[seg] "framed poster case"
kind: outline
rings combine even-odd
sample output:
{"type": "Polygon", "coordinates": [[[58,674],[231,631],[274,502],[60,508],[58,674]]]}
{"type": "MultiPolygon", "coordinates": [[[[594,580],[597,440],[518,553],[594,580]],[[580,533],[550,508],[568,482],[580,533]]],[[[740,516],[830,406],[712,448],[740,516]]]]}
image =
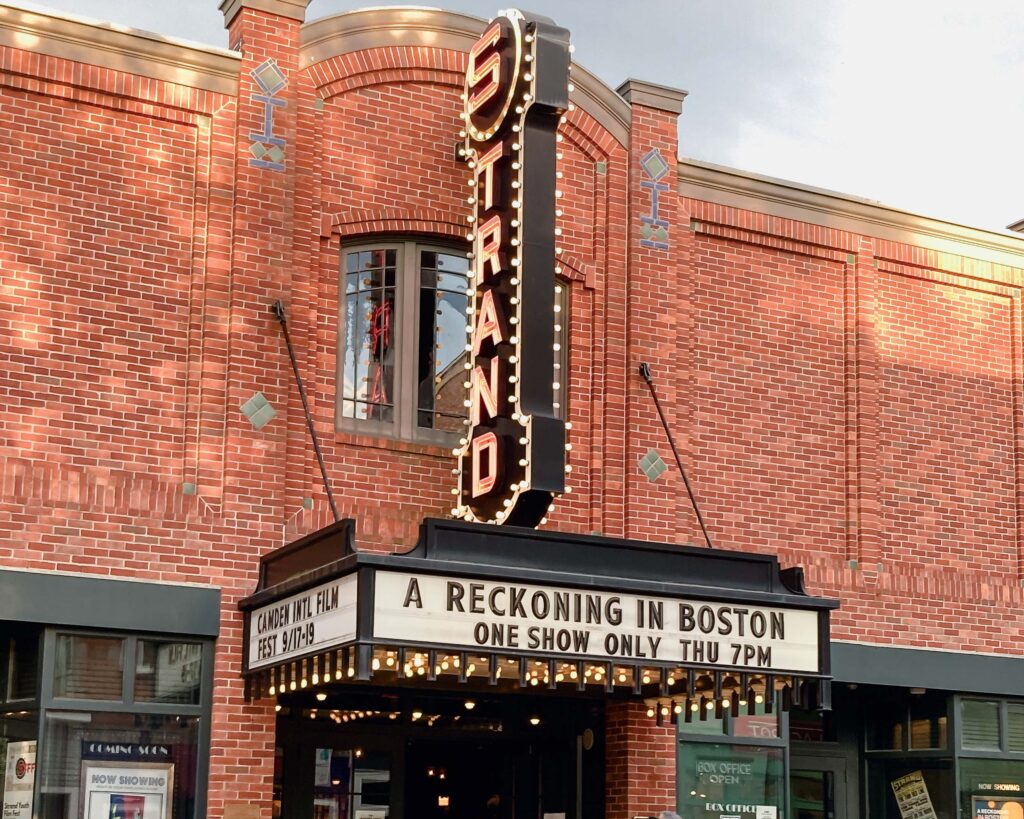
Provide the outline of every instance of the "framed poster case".
{"type": "Polygon", "coordinates": [[[170,762],[146,762],[87,760],[82,763],[82,819],[171,819],[171,803],[173,791],[174,764],[170,762]]]}

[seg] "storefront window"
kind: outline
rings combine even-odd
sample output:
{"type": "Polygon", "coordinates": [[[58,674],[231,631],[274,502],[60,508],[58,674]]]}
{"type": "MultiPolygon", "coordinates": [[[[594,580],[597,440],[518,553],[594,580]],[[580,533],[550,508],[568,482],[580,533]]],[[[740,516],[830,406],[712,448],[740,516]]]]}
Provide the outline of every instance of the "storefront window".
{"type": "Polygon", "coordinates": [[[953,764],[951,760],[932,760],[925,758],[910,759],[904,758],[873,758],[868,763],[868,815],[874,819],[900,819],[905,816],[931,816],[933,811],[937,819],[956,819],[956,809],[953,796],[954,790],[953,764]]]}
{"type": "Polygon", "coordinates": [[[719,819],[724,816],[746,819],[773,819],[783,814],[786,782],[784,775],[784,748],[778,747],[700,742],[683,742],[679,748],[678,813],[690,819],[719,819]]]}
{"type": "Polygon", "coordinates": [[[920,695],[912,695],[909,712],[909,750],[923,750],[944,749],[948,747],[947,723],[947,700],[946,696],[920,695]]]}
{"type": "Polygon", "coordinates": [[[73,634],[58,634],[56,641],[56,666],[54,670],[53,697],[62,698],[117,701],[123,698],[124,652],[124,639],[118,638],[73,634]]]}
{"type": "Polygon", "coordinates": [[[40,788],[41,814],[49,819],[77,819],[81,817],[189,817],[193,815],[196,797],[196,762],[199,721],[197,717],[51,710],[46,713],[40,788]]]}
{"type": "Polygon", "coordinates": [[[139,640],[137,652],[135,682],[135,699],[140,702],[198,704],[200,695],[202,647],[201,643],[164,642],[148,640],[139,640]]]}
{"type": "Polygon", "coordinates": [[[1024,760],[964,759],[960,762],[961,807],[963,819],[1020,819],[1024,814],[1024,760]]]}
{"type": "Polygon", "coordinates": [[[965,699],[961,701],[961,725],[962,748],[969,750],[987,750],[996,751],[1000,750],[999,711],[999,703],[995,701],[985,701],[965,699]]]}

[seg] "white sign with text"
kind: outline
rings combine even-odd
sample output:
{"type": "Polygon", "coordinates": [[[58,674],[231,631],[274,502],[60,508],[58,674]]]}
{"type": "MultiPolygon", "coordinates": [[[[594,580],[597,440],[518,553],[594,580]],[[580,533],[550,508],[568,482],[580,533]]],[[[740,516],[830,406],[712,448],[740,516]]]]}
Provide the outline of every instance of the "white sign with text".
{"type": "Polygon", "coordinates": [[[291,658],[308,654],[353,640],[356,634],[357,578],[354,573],[312,588],[250,612],[249,621],[248,668],[252,670],[277,664],[291,658]]]}
{"type": "Polygon", "coordinates": [[[16,741],[7,743],[3,797],[3,808],[2,819],[31,819],[32,815],[33,791],[36,766],[36,741],[16,741]]]}
{"type": "Polygon", "coordinates": [[[428,643],[468,650],[530,652],[585,658],[648,661],[743,668],[774,672],[819,672],[819,623],[816,611],[738,603],[722,603],[479,579],[378,571],[375,579],[374,638],[377,642],[428,643]]]}

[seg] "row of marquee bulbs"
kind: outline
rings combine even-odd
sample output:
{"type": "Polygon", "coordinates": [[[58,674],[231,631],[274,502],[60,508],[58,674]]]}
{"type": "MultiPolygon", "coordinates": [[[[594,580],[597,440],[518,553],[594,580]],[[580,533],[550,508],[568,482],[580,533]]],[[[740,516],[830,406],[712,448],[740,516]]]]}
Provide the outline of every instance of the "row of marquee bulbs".
{"type": "MultiPolygon", "coordinates": [[[[618,685],[634,685],[633,675],[637,674],[641,685],[660,683],[664,673],[668,688],[687,681],[688,675],[686,669],[638,668],[617,666],[613,663],[582,662],[583,684],[618,685]]],[[[399,669],[398,651],[393,650],[378,650],[370,663],[374,672],[390,672],[407,678],[424,677],[429,673],[430,655],[424,652],[413,653],[399,669]]],[[[488,657],[468,656],[463,670],[461,655],[445,654],[437,657],[433,676],[463,675],[467,678],[489,675],[488,657]]],[[[730,708],[724,700],[734,701],[739,694],[739,705],[746,706],[748,697],[758,704],[763,703],[766,695],[767,681],[764,676],[752,676],[747,683],[747,691],[741,692],[741,680],[732,674],[722,680],[723,707],[730,708]]],[[[304,675],[278,687],[271,685],[267,691],[270,696],[331,682],[356,677],[356,668],[350,664],[343,675],[340,669],[334,674],[327,670],[321,675],[315,671],[308,678],[304,675]]],[[[546,660],[535,660],[527,668],[522,681],[529,686],[551,683],[552,663],[546,660]]],[[[690,696],[706,700],[713,709],[717,700],[712,693],[714,683],[710,674],[698,672],[690,696]]],[[[579,683],[580,671],[577,662],[554,662],[554,683],[579,683]]],[[[506,658],[496,664],[495,673],[497,679],[503,678],[503,668],[516,669],[504,675],[506,679],[519,677],[519,659],[506,658]]],[[[776,678],[774,687],[780,691],[789,684],[784,678],[776,678]]],[[[328,696],[320,691],[315,697],[322,703],[328,696]]]]}
{"type": "MultiPolygon", "coordinates": [[[[466,159],[468,168],[475,170],[477,150],[469,145],[459,148],[459,155],[466,159]]],[[[465,312],[470,316],[475,314],[475,287],[467,287],[466,292],[470,299],[465,312]]],[[[467,322],[466,329],[467,336],[466,353],[473,353],[472,337],[473,326],[467,322]]],[[[509,486],[513,492],[530,488],[526,480],[509,486]]],[[[557,298],[562,288],[556,285],[555,292],[554,314],[558,314],[562,310],[557,298]]],[[[528,423],[526,417],[515,411],[511,417],[525,427],[528,423]]],[[[453,454],[457,456],[468,443],[468,438],[462,437],[459,447],[453,448],[453,454]]],[[[463,515],[464,508],[459,504],[451,510],[452,516],[457,518],[463,515]]],[[[479,182],[475,174],[466,183],[475,190],[479,182]]],[[[521,199],[513,199],[512,206],[518,214],[522,205],[521,199]]],[[[522,95],[523,102],[528,102],[534,97],[530,91],[525,91],[522,95]]],[[[511,335],[508,342],[518,348],[519,339],[517,335],[511,335]]],[[[476,235],[471,229],[465,237],[471,244],[475,241],[476,235]]],[[[516,255],[509,260],[512,267],[519,267],[520,259],[516,255]]],[[[522,149],[521,143],[515,141],[510,145],[514,153],[522,149]]],[[[463,367],[470,372],[474,366],[469,356],[463,367]]],[[[516,404],[519,397],[512,392],[507,398],[510,403],[516,404]]],[[[513,374],[508,377],[509,384],[518,384],[518,375],[513,374]]],[[[516,115],[522,115],[526,109],[520,104],[514,108],[516,115]]],[[[521,171],[521,163],[515,159],[512,163],[513,170],[521,171]]],[[[467,197],[467,204],[476,205],[476,194],[467,197]]],[[[526,82],[532,83],[533,77],[529,71],[522,76],[526,82]]],[[[515,191],[521,187],[520,180],[513,180],[511,186],[515,191]]],[[[555,393],[560,389],[560,381],[552,381],[552,388],[555,393]]],[[[464,401],[464,405],[468,410],[472,405],[472,399],[470,395],[464,401]]],[[[509,280],[512,285],[518,287],[520,281],[516,275],[509,280]]],[[[470,282],[476,277],[471,265],[467,277],[470,282]]],[[[519,238],[513,237],[510,241],[512,247],[519,247],[519,238]]],[[[500,521],[504,519],[505,513],[499,510],[494,517],[500,521]]],[[[475,215],[469,214],[466,221],[471,225],[476,221],[475,215]]],[[[516,316],[510,316],[509,323],[514,326],[519,323],[516,316]]],[[[517,364],[518,356],[514,354],[508,358],[511,364],[517,364]]],[[[521,222],[516,218],[511,221],[511,227],[518,228],[521,222]]],[[[527,43],[533,43],[533,34],[526,34],[524,38],[527,43]]],[[[563,198],[563,191],[556,189],[555,194],[556,200],[563,198]]],[[[556,341],[553,345],[553,350],[558,353],[562,346],[556,341]]],[[[534,59],[530,52],[523,56],[527,63],[534,59]]],[[[555,218],[562,218],[563,211],[556,207],[555,218]]],[[[562,229],[556,225],[554,231],[556,236],[562,236],[562,229]]],[[[504,499],[503,504],[506,509],[512,505],[511,499],[504,499]]],[[[519,133],[521,129],[515,122],[512,126],[513,133],[519,133]]],[[[567,463],[565,467],[565,474],[572,473],[572,465],[567,463]]],[[[528,467],[528,460],[522,459],[518,462],[521,467],[528,467]]],[[[467,133],[464,128],[459,131],[460,138],[466,139],[467,133]]],[[[471,391],[472,381],[466,381],[463,388],[471,391]]],[[[460,496],[460,488],[452,488],[452,495],[460,496]]],[[[567,116],[562,115],[559,122],[563,125],[568,122],[567,116]]],[[[463,121],[467,120],[467,113],[463,111],[458,115],[463,121]]],[[[557,245],[554,252],[560,257],[563,249],[557,245]]],[[[574,111],[576,107],[571,101],[568,105],[568,112],[574,111]]],[[[563,155],[560,151],[556,153],[556,161],[562,161],[563,155]]],[[[567,86],[570,93],[576,91],[571,81],[567,86]]],[[[556,135],[556,142],[561,143],[564,137],[560,133],[556,135]]],[[[564,178],[562,171],[556,170],[556,179],[564,178]]],[[[556,276],[562,272],[561,266],[556,264],[555,270],[556,276]]],[[[475,255],[472,250],[466,253],[471,262],[475,255]]],[[[510,300],[513,305],[518,304],[518,298],[513,296],[510,300]]],[[[521,444],[529,443],[528,437],[519,439],[521,444]]],[[[555,333],[561,332],[561,326],[555,323],[555,333]]],[[[465,104],[466,96],[464,91],[459,99],[465,104]]],[[[571,451],[571,443],[565,443],[566,452],[571,451]]],[[[547,516],[540,520],[541,525],[547,524],[547,516]]],[[[565,493],[571,493],[571,486],[565,486],[565,493]]],[[[463,423],[467,426],[472,425],[468,417],[463,423]]],[[[452,474],[458,477],[459,471],[457,467],[452,474]]],[[[565,429],[570,430],[572,425],[566,422],[565,429]]],[[[569,45],[570,54],[574,51],[574,46],[569,45]]],[[[561,365],[555,362],[555,369],[559,369],[561,365]]],[[[549,507],[549,513],[554,504],[553,499],[549,507]]],[[[573,70],[570,63],[567,70],[573,70]]]]}

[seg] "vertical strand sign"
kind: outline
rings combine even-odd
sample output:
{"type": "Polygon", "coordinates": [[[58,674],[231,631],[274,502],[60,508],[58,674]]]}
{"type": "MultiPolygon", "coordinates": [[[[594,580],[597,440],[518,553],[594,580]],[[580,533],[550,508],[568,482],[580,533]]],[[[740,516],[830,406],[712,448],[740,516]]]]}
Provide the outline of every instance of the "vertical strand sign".
{"type": "Polygon", "coordinates": [[[565,490],[565,424],[555,416],[553,391],[556,264],[556,202],[562,193],[556,188],[557,128],[569,106],[569,32],[543,17],[510,10],[496,16],[470,51],[464,92],[464,152],[473,175],[469,182],[471,265],[470,299],[467,327],[467,433],[456,450],[459,460],[454,516],[469,521],[534,527],[542,523],[555,496],[565,490]]]}

